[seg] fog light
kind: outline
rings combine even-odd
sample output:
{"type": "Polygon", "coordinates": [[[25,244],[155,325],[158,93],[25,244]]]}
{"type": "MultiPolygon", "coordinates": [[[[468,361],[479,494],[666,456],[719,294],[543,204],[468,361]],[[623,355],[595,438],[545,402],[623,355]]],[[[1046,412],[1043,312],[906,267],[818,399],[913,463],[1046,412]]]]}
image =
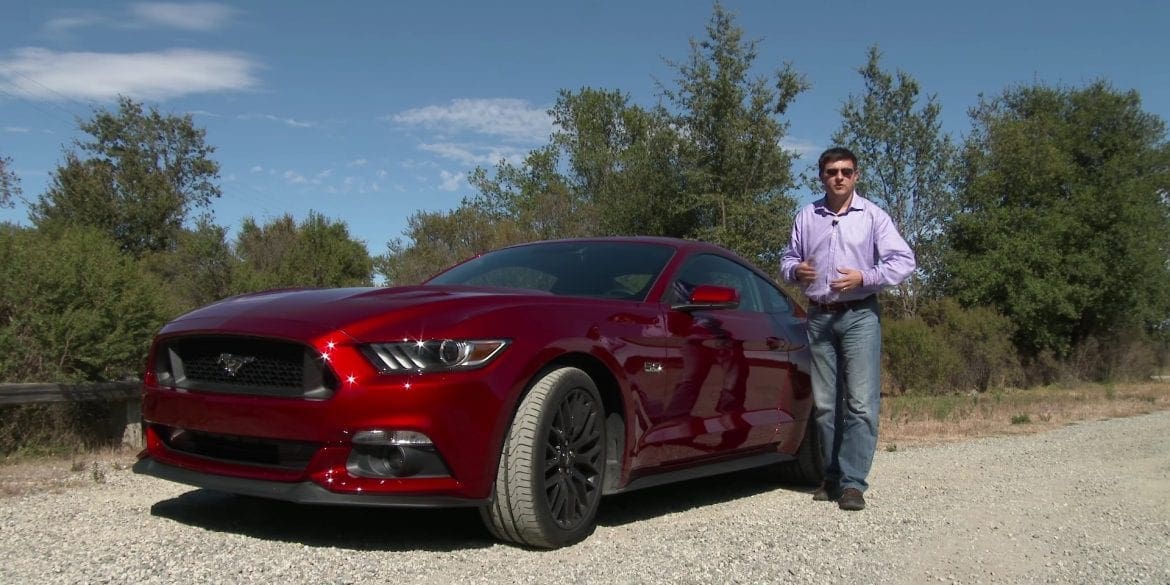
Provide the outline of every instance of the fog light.
{"type": "Polygon", "coordinates": [[[369,430],[355,433],[352,440],[352,449],[346,465],[348,471],[354,476],[376,478],[397,478],[417,476],[426,477],[449,476],[445,463],[435,450],[433,443],[425,434],[416,431],[398,430],[369,430]]]}
{"type": "Polygon", "coordinates": [[[433,446],[431,440],[423,433],[405,430],[372,430],[357,432],[351,441],[355,444],[368,445],[385,445],[427,447],[433,446]]]}

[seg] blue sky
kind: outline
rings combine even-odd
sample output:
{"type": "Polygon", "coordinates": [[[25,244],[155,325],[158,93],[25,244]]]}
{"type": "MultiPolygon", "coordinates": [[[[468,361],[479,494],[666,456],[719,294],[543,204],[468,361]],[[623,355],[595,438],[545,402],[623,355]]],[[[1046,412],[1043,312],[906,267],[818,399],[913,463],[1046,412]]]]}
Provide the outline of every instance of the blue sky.
{"type": "MultiPolygon", "coordinates": [[[[687,0],[557,1],[141,2],[34,2],[2,0],[0,6],[0,154],[11,159],[27,200],[39,196],[78,132],[76,118],[90,119],[95,108],[112,108],[117,95],[125,95],[169,113],[192,114],[220,164],[223,195],[213,206],[216,222],[236,229],[247,215],[260,222],[289,213],[302,220],[312,210],[341,221],[377,255],[389,240],[401,236],[409,216],[420,210],[449,210],[472,193],[464,177],[477,166],[489,167],[501,158],[518,161],[529,150],[545,143],[552,128],[545,113],[560,89],[601,88],[622,90],[647,107],[658,100],[657,82],[673,88],[676,74],[664,59],[685,60],[691,39],[703,38],[713,3],[687,0]]],[[[726,0],[747,38],[759,40],[757,74],[767,75],[787,61],[814,86],[799,97],[785,118],[791,125],[785,145],[810,160],[839,126],[839,109],[848,96],[864,91],[858,69],[872,44],[882,48],[884,69],[906,71],[942,104],[945,129],[958,139],[969,131],[967,112],[981,94],[994,95],[1011,86],[1036,82],[1080,86],[1099,78],[1141,93],[1144,109],[1170,121],[1170,3],[1126,0],[1112,2],[989,0],[951,4],[915,0],[814,2],[726,0]]],[[[0,210],[0,221],[27,223],[27,207],[18,201],[16,208],[0,210]]]]}

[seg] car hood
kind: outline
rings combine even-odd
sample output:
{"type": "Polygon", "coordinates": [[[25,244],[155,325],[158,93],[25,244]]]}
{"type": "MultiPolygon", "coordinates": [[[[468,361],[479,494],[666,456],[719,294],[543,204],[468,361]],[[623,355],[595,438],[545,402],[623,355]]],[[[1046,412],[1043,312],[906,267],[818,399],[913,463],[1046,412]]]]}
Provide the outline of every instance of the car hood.
{"type": "Polygon", "coordinates": [[[431,322],[446,315],[463,319],[475,314],[509,305],[527,304],[535,298],[554,299],[552,295],[539,291],[448,286],[411,286],[390,288],[378,287],[323,289],[292,289],[268,291],[232,297],[185,314],[164,327],[162,334],[171,334],[215,331],[309,339],[329,332],[342,330],[361,342],[372,331],[382,331],[397,322],[406,325],[423,318],[431,322]]]}

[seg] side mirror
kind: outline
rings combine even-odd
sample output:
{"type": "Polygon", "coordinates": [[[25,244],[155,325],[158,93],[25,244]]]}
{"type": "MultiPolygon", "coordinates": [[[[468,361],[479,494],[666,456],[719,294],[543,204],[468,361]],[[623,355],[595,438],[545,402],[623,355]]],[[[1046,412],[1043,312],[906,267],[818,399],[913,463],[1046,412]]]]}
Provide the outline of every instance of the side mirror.
{"type": "Polygon", "coordinates": [[[738,290],[734,288],[714,285],[697,285],[691,293],[689,299],[685,302],[675,304],[670,307],[674,310],[688,312],[702,310],[735,309],[740,304],[740,296],[738,290]]]}

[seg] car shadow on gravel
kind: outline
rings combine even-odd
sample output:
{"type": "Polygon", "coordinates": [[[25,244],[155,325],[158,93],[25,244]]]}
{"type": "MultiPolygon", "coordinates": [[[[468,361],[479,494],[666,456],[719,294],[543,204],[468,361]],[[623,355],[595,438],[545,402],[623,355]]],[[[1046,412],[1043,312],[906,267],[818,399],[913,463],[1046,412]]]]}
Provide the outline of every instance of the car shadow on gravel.
{"type": "Polygon", "coordinates": [[[212,531],[234,533],[266,540],[284,541],[313,546],[361,550],[395,551],[405,550],[449,551],[488,547],[496,544],[481,522],[475,508],[429,509],[403,509],[308,505],[229,494],[199,488],[151,506],[151,515],[212,531]]]}
{"type": "MultiPolygon", "coordinates": [[[[151,515],[212,531],[239,534],[261,539],[299,543],[304,545],[359,550],[397,551],[413,550],[450,551],[489,547],[497,544],[482,524],[475,508],[431,509],[406,509],[305,505],[198,489],[156,503],[151,508],[151,515]]],[[[738,472],[655,487],[606,497],[602,502],[597,521],[600,526],[617,526],[760,494],[777,489],[810,492],[810,488],[781,484],[767,468],[738,472]]]]}
{"type": "Polygon", "coordinates": [[[811,494],[814,487],[784,483],[778,479],[774,468],[765,467],[729,473],[664,485],[606,497],[602,502],[598,517],[598,524],[604,526],[618,526],[691,509],[714,505],[777,490],[811,494]]]}

